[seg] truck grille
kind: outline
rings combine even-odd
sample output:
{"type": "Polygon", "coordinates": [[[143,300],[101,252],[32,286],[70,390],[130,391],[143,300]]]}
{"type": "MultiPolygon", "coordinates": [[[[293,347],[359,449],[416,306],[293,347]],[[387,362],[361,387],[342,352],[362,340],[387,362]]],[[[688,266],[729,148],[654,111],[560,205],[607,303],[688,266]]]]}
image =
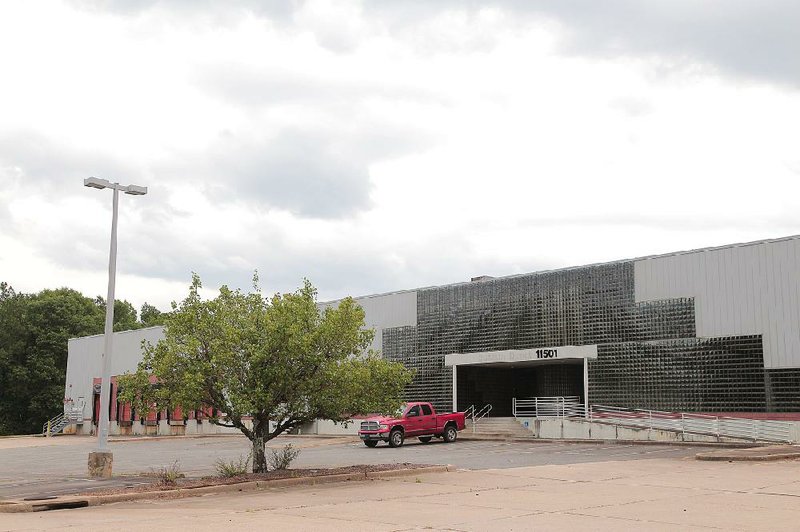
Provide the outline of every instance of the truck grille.
{"type": "Polygon", "coordinates": [[[375,431],[379,430],[379,424],[378,422],[370,421],[366,421],[361,423],[361,430],[364,431],[375,431]]]}

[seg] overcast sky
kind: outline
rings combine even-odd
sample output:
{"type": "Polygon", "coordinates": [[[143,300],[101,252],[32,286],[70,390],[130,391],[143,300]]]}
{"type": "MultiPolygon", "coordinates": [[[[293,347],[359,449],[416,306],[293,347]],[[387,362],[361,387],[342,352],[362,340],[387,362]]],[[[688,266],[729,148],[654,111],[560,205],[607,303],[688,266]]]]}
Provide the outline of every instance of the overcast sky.
{"type": "Polygon", "coordinates": [[[117,297],[163,308],[185,296],[192,271],[198,272],[209,290],[224,284],[247,287],[256,268],[265,292],[294,290],[308,276],[325,299],[465,281],[474,275],[507,275],[800,233],[800,2],[759,0],[459,1],[177,1],[83,0],[56,2],[0,2],[0,277],[21,292],[68,286],[92,296],[106,292],[111,193],[82,187],[88,175],[150,187],[147,197],[121,196],[117,297]]]}

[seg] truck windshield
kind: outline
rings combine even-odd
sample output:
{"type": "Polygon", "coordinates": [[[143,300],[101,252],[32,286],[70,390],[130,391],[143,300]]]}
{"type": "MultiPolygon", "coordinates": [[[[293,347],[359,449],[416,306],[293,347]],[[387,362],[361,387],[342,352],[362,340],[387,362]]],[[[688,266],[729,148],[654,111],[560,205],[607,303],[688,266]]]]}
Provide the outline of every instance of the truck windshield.
{"type": "Polygon", "coordinates": [[[400,418],[398,417],[402,417],[406,410],[408,406],[405,402],[395,411],[395,417],[400,418]]]}

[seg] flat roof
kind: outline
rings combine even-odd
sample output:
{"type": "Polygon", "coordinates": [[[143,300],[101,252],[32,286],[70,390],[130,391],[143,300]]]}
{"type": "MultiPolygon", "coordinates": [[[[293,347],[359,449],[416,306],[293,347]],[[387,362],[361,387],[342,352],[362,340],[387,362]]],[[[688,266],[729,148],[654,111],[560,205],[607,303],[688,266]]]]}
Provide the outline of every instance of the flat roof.
{"type": "MultiPolygon", "coordinates": [[[[439,285],[433,285],[411,289],[405,289],[361,296],[353,296],[355,300],[374,298],[438,288],[453,287],[493,281],[510,279],[537,274],[551,273],[630,262],[635,262],[705,252],[775,243],[793,240],[800,240],[800,235],[792,235],[771,239],[763,239],[754,241],[693,249],[624,259],[551,269],[495,277],[483,280],[458,282],[439,285]]],[[[341,300],[342,298],[320,302],[321,303],[333,303],[341,300]]]]}
{"type": "MultiPolygon", "coordinates": [[[[137,329],[130,329],[122,331],[114,331],[113,334],[124,334],[137,332],[149,330],[159,328],[163,329],[163,325],[154,325],[156,326],[145,327],[137,329]]],[[[99,334],[92,335],[81,337],[69,338],[68,341],[83,339],[99,337],[103,337],[106,333],[101,333],[99,334]]]]}

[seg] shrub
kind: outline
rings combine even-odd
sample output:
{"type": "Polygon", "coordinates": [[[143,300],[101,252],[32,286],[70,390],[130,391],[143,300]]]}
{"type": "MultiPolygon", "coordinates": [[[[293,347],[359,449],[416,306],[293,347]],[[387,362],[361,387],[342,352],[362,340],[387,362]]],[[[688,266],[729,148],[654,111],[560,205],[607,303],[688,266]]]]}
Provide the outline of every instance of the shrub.
{"type": "Polygon", "coordinates": [[[216,460],[214,466],[218,476],[225,478],[235,477],[247,474],[251,455],[240,455],[238,459],[227,461],[220,458],[216,460]]]}
{"type": "Polygon", "coordinates": [[[270,449],[270,454],[267,458],[269,468],[273,470],[281,470],[288,469],[290,465],[300,454],[300,449],[296,449],[290,443],[284,447],[279,449],[270,449]]]}
{"type": "Polygon", "coordinates": [[[177,479],[186,477],[180,470],[179,460],[177,460],[172,464],[167,466],[163,466],[154,472],[159,480],[159,484],[168,486],[172,486],[176,484],[177,479]]]}

